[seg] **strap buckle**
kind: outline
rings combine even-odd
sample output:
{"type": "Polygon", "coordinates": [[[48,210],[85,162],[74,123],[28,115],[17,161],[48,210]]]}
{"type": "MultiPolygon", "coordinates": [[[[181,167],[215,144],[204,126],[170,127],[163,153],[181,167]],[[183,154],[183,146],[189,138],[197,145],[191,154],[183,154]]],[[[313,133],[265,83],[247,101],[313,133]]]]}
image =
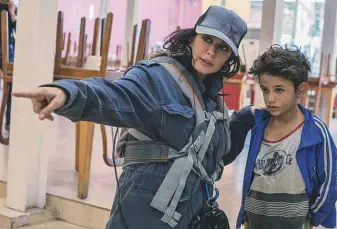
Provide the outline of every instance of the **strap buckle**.
{"type": "Polygon", "coordinates": [[[210,207],[214,207],[216,208],[218,204],[217,204],[216,200],[218,199],[219,195],[219,190],[216,186],[214,181],[212,179],[212,183],[211,185],[214,191],[215,194],[212,198],[210,195],[209,184],[207,183],[205,183],[205,188],[207,201],[207,205],[210,207]]]}
{"type": "Polygon", "coordinates": [[[225,119],[222,113],[221,113],[217,111],[213,111],[212,113],[216,119],[217,120],[224,120],[225,119]]]}
{"type": "Polygon", "coordinates": [[[206,111],[204,111],[205,121],[209,122],[212,116],[212,113],[210,113],[206,111]]]}

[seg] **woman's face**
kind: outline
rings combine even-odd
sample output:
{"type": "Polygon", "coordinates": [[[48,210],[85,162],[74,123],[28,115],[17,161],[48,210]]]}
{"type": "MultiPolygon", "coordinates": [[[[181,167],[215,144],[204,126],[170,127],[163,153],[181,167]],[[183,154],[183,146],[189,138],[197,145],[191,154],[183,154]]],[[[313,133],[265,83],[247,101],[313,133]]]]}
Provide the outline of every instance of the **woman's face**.
{"type": "Polygon", "coordinates": [[[232,55],[232,51],[228,44],[221,40],[215,37],[209,35],[203,34],[197,34],[191,44],[195,70],[199,73],[199,77],[203,80],[207,75],[218,72],[224,65],[230,57],[232,55]]]}

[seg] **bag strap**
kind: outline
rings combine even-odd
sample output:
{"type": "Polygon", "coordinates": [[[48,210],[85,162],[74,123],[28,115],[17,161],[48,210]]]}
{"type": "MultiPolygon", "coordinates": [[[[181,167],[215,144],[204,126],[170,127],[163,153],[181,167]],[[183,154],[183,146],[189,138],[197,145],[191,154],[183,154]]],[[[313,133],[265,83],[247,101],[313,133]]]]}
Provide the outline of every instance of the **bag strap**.
{"type": "Polygon", "coordinates": [[[151,206],[164,213],[164,215],[161,220],[169,225],[173,228],[177,225],[182,215],[176,211],[177,206],[186,184],[187,178],[192,169],[205,181],[211,183],[212,181],[202,165],[202,161],[206,153],[215,130],[215,123],[219,120],[223,120],[224,118],[221,113],[216,111],[209,113],[205,113],[205,105],[200,91],[198,87],[194,87],[196,84],[192,75],[177,61],[169,57],[159,57],[152,60],[164,67],[174,81],[189,100],[196,114],[196,126],[192,134],[189,139],[189,143],[184,146],[183,149],[178,152],[163,143],[159,143],[154,141],[149,137],[134,129],[128,129],[130,134],[140,141],[134,144],[128,143],[125,150],[126,161],[131,161],[137,157],[136,161],[140,162],[147,157],[147,159],[151,158],[158,161],[164,161],[174,157],[174,161],[168,172],[150,204],[151,206]],[[136,144],[140,144],[137,148],[136,144]]]}
{"type": "Polygon", "coordinates": [[[173,58],[166,56],[161,57],[157,57],[152,60],[156,62],[165,68],[165,69],[178,86],[181,89],[185,96],[187,96],[191,104],[193,109],[196,113],[196,126],[203,122],[204,122],[206,108],[203,100],[202,95],[192,74],[185,68],[179,62],[173,58]]]}
{"type": "Polygon", "coordinates": [[[216,121],[223,118],[221,114],[213,112],[208,125],[206,132],[202,130],[199,136],[195,141],[189,148],[187,153],[187,157],[180,157],[176,159],[167,174],[164,180],[160,186],[153,199],[150,205],[158,210],[162,211],[164,215],[161,220],[166,223],[170,225],[172,228],[176,226],[181,217],[180,213],[176,212],[177,205],[181,197],[188,176],[192,170],[193,166],[197,168],[197,173],[201,178],[207,182],[212,183],[212,182],[204,168],[201,163],[204,157],[212,137],[215,130],[215,125],[216,121]]]}

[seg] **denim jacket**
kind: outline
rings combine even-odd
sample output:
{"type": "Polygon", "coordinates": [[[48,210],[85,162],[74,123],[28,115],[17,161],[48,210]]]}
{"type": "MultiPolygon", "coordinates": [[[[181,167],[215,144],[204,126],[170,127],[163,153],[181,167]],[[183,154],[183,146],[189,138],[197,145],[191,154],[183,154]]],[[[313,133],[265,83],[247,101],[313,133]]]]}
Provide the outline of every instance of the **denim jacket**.
{"type": "MultiPolygon", "coordinates": [[[[146,62],[141,62],[129,69],[121,79],[115,81],[111,81],[101,78],[89,78],[85,80],[61,80],[45,86],[59,87],[65,91],[68,96],[67,103],[54,112],[75,122],[82,120],[113,126],[135,128],[149,135],[152,139],[164,142],[178,150],[182,149],[187,143],[195,125],[195,115],[188,100],[163,67],[155,63],[150,64],[146,62]]],[[[208,174],[213,174],[220,160],[223,160],[225,165],[231,163],[243,149],[245,139],[248,132],[254,124],[254,119],[249,106],[232,115],[230,125],[232,143],[230,152],[224,156],[226,145],[226,134],[223,127],[224,123],[217,122],[214,134],[203,161],[203,165],[208,174]]],[[[153,196],[170,167],[171,163],[152,163],[139,165],[130,165],[125,168],[121,177],[120,192],[126,204],[128,197],[127,189],[133,194],[138,193],[143,195],[146,191],[146,197],[153,196]],[[136,180],[135,174],[142,174],[136,180]],[[146,181],[147,177],[151,177],[150,181],[146,181]],[[155,175],[158,179],[153,178],[155,175]]],[[[187,218],[179,223],[178,228],[185,228],[190,222],[190,218],[196,215],[203,208],[200,199],[203,195],[199,185],[201,180],[192,172],[187,181],[187,186],[184,191],[187,203],[191,204],[192,198],[200,204],[191,212],[182,215],[187,218]],[[188,184],[193,184],[189,190],[188,184]]],[[[211,77],[203,83],[196,83],[201,91],[207,111],[212,111],[216,109],[215,98],[222,86],[222,78],[211,77]]],[[[130,215],[137,218],[129,221],[141,221],[145,228],[165,228],[160,221],[160,216],[152,221],[147,219],[145,204],[140,211],[144,213],[140,216],[136,213],[130,215]]],[[[113,210],[118,206],[114,204],[110,221],[118,229],[118,211],[113,210]]],[[[136,201],[133,196],[133,207],[130,207],[130,212],[135,211],[136,201]]],[[[153,210],[148,209],[149,217],[153,216],[153,210]]],[[[181,211],[187,211],[184,206],[180,206],[181,211]]]]}

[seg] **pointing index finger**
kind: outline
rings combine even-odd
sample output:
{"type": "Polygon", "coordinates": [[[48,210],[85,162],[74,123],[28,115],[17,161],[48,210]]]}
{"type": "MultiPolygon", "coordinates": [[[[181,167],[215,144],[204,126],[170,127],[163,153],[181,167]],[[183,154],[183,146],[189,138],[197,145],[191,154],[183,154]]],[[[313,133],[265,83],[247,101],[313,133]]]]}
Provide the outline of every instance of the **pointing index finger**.
{"type": "Polygon", "coordinates": [[[31,91],[29,92],[12,92],[12,96],[20,98],[38,98],[36,97],[41,96],[41,92],[33,91],[33,92],[31,91]]]}

